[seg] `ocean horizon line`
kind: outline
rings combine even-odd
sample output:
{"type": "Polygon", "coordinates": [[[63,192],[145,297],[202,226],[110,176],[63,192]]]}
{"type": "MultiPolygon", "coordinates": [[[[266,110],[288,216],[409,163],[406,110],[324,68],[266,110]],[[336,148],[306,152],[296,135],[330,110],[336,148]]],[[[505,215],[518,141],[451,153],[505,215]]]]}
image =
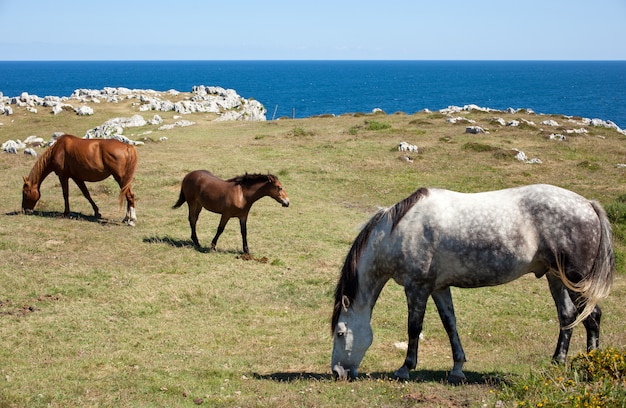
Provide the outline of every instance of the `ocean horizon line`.
{"type": "Polygon", "coordinates": [[[261,62],[397,62],[497,62],[512,62],[516,63],[531,62],[626,62],[626,59],[321,59],[308,59],[304,58],[298,59],[251,59],[242,58],[238,59],[16,59],[8,60],[0,59],[0,63],[5,62],[178,62],[261,62]]]}

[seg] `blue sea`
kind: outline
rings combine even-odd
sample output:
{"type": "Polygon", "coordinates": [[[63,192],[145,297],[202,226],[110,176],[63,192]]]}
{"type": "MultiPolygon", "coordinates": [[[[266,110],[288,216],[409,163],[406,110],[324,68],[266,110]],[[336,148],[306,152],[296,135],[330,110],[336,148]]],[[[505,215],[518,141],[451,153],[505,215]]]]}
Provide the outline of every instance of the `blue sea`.
{"type": "Polygon", "coordinates": [[[437,110],[453,105],[460,106],[471,104],[495,109],[524,108],[547,114],[561,114],[614,121],[621,129],[626,129],[626,61],[42,61],[0,61],[0,91],[6,96],[17,96],[24,92],[39,96],[69,96],[76,88],[101,89],[105,87],[121,87],[162,91],[173,89],[189,93],[194,85],[220,86],[233,89],[241,96],[258,100],[266,107],[268,119],[286,116],[300,118],[324,114],[338,114],[370,111],[377,107],[388,113],[400,112],[413,113],[424,109],[437,110]]]}

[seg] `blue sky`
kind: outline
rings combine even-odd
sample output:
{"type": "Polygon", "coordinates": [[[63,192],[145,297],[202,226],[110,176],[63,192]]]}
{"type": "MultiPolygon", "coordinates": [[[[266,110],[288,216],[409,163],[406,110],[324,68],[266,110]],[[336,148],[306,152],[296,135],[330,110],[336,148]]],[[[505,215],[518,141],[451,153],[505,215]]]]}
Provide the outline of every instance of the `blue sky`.
{"type": "Polygon", "coordinates": [[[447,0],[355,1],[327,0],[305,1],[199,0],[195,1],[127,0],[90,1],[86,0],[0,0],[0,60],[334,60],[338,59],[411,60],[626,60],[626,0],[533,0],[513,1],[491,0],[447,0]]]}

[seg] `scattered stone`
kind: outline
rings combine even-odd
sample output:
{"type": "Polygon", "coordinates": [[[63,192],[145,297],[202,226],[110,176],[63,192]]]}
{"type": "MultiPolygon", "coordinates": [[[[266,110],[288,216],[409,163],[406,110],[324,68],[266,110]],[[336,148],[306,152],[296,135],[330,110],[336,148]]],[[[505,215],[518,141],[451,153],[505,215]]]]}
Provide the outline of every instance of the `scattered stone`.
{"type": "Polygon", "coordinates": [[[542,125],[554,127],[560,126],[559,125],[555,120],[549,119],[551,120],[546,120],[539,123],[542,125]]]}
{"type": "Polygon", "coordinates": [[[478,126],[467,126],[466,129],[465,133],[474,134],[488,133],[482,127],[478,126]]]}
{"type": "Polygon", "coordinates": [[[408,142],[402,141],[398,146],[398,151],[404,152],[408,151],[409,152],[418,152],[418,147],[415,145],[409,144],[408,142]]]}
{"type": "Polygon", "coordinates": [[[91,107],[87,106],[82,106],[75,108],[75,112],[80,116],[86,116],[93,115],[94,113],[93,109],[91,107]]]}

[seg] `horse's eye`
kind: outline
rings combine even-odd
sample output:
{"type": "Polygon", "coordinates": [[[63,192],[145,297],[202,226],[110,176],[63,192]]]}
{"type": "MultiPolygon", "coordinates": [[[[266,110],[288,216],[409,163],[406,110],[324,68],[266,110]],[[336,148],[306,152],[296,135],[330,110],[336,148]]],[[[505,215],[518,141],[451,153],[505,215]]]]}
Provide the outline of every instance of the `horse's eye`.
{"type": "Polygon", "coordinates": [[[338,337],[342,337],[346,334],[343,332],[339,332],[337,333],[338,337]]]}

